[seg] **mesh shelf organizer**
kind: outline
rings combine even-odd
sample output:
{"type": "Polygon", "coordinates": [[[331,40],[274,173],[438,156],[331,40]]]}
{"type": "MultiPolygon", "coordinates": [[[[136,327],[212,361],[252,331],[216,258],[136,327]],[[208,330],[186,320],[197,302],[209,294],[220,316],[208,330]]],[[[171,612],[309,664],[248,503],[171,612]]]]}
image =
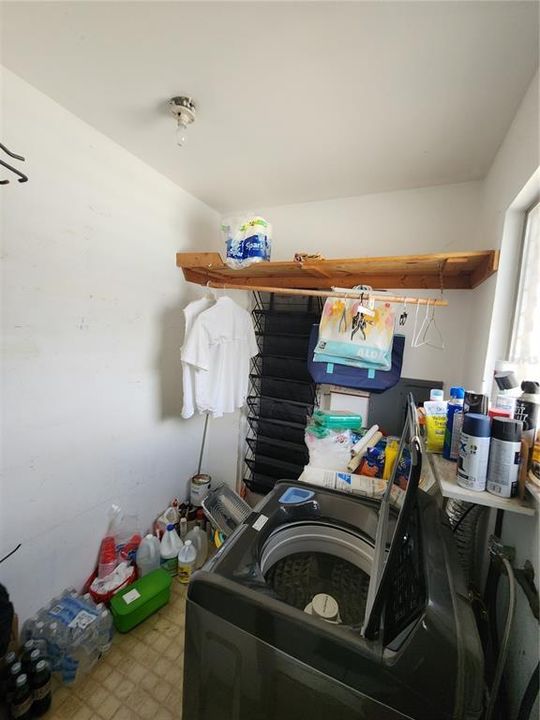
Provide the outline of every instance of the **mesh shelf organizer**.
{"type": "Polygon", "coordinates": [[[252,362],[250,378],[250,394],[247,400],[248,410],[248,424],[247,451],[245,462],[244,482],[251,491],[261,494],[269,493],[278,479],[297,479],[308,459],[308,454],[304,439],[306,420],[313,410],[316,399],[316,388],[307,370],[307,355],[311,325],[319,320],[322,308],[321,298],[301,296],[287,297],[270,294],[256,293],[252,315],[260,353],[252,362]]]}

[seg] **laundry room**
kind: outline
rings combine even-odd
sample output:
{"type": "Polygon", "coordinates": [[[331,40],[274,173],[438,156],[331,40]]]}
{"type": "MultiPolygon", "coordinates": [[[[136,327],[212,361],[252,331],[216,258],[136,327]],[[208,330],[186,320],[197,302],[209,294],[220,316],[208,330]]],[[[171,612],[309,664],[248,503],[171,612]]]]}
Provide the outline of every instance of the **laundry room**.
{"type": "Polygon", "coordinates": [[[0,530],[0,719],[103,720],[533,720],[539,717],[540,425],[540,4],[532,0],[347,0],[325,1],[0,0],[0,217],[2,308],[0,530]]]}

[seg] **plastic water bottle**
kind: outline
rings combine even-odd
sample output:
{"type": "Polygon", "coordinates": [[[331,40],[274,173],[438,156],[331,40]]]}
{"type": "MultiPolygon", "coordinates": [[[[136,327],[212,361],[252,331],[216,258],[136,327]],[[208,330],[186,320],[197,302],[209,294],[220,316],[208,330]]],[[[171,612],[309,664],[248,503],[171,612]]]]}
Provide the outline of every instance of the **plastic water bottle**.
{"type": "Polygon", "coordinates": [[[208,553],[208,539],[206,533],[201,529],[199,521],[197,522],[194,528],[187,534],[186,539],[191,541],[197,552],[197,555],[195,565],[195,569],[199,569],[205,563],[208,553]]]}
{"type": "Polygon", "coordinates": [[[178,555],[178,579],[183,584],[188,584],[197,559],[197,551],[191,540],[187,539],[182,549],[178,555]]]}
{"type": "Polygon", "coordinates": [[[82,601],[92,610],[96,609],[96,604],[89,592],[85,593],[82,597],[82,601]]]}
{"type": "Polygon", "coordinates": [[[22,626],[21,631],[21,640],[22,644],[31,639],[35,636],[35,627],[38,621],[38,617],[37,614],[25,620],[22,626]]]}
{"type": "Polygon", "coordinates": [[[153,536],[152,534],[148,534],[142,540],[137,551],[136,561],[138,572],[141,577],[160,567],[160,543],[157,537],[153,536]]]}
{"type": "Polygon", "coordinates": [[[47,635],[55,668],[59,666],[63,682],[67,684],[75,682],[81,674],[89,671],[93,666],[99,657],[97,623],[99,613],[92,601],[69,593],[49,606],[49,624],[47,628],[47,635]],[[51,627],[52,623],[56,623],[56,627],[51,627]]]}
{"type": "Polygon", "coordinates": [[[60,672],[62,668],[62,662],[67,646],[67,634],[59,623],[53,621],[48,624],[46,628],[47,646],[47,653],[52,670],[56,672],[60,672]]]}
{"type": "Polygon", "coordinates": [[[176,576],[178,565],[178,555],[182,548],[182,542],[179,537],[174,528],[174,524],[168,524],[160,544],[161,567],[165,570],[172,576],[176,576]]]}
{"type": "Polygon", "coordinates": [[[96,606],[100,613],[98,620],[98,648],[101,656],[111,648],[113,633],[113,622],[111,614],[104,605],[101,603],[96,606]]]}

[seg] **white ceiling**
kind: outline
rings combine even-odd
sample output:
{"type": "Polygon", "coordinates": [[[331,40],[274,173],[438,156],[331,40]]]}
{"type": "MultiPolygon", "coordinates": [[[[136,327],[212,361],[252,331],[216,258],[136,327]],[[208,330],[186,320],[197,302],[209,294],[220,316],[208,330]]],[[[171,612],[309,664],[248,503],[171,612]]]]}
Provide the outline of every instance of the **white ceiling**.
{"type": "Polygon", "coordinates": [[[479,2],[237,2],[120,2],[4,2],[2,61],[6,66],[196,196],[219,210],[249,208],[480,179],[486,172],[538,64],[538,6],[536,2],[479,2]],[[175,146],[174,120],[168,114],[166,99],[175,94],[192,94],[200,109],[184,149],[175,146]]]}

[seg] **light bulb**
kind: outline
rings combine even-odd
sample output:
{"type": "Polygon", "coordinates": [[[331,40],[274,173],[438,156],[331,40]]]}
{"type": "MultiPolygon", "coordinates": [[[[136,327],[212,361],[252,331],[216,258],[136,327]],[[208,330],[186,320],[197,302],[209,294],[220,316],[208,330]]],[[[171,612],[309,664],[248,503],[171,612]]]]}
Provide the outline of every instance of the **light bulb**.
{"type": "Polygon", "coordinates": [[[176,142],[179,147],[183,147],[187,138],[185,136],[187,127],[186,122],[185,124],[179,116],[178,120],[176,134],[176,142]]]}

